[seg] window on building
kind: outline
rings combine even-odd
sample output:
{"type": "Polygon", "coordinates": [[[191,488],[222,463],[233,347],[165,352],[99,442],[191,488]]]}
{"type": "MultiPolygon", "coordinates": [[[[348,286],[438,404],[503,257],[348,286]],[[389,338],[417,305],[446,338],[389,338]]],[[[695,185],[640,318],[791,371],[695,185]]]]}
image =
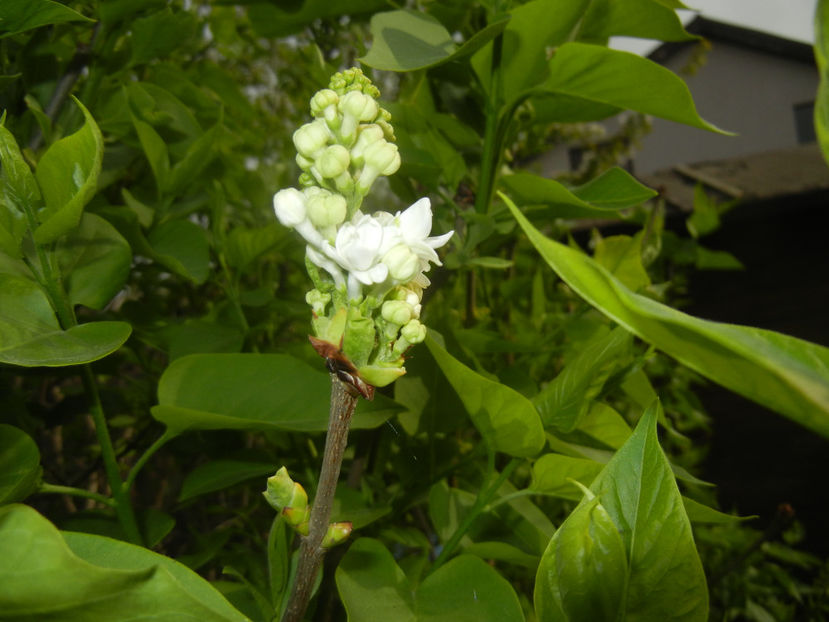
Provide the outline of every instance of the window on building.
{"type": "Polygon", "coordinates": [[[793,106],[796,135],[798,144],[804,144],[816,142],[816,136],[814,124],[814,101],[796,104],[793,106]]]}

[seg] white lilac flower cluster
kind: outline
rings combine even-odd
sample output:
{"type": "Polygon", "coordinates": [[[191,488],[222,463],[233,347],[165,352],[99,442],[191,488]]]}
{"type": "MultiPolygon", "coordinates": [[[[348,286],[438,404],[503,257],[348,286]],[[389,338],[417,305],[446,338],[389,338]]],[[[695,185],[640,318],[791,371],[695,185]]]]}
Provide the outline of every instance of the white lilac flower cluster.
{"type": "Polygon", "coordinates": [[[401,166],[389,113],[377,104],[378,91],[358,68],[335,74],[328,88],[315,93],[310,103],[315,120],[300,127],[294,134],[302,190],[287,187],[274,195],[275,215],[284,226],[295,229],[306,241],[306,266],[315,286],[305,297],[312,308],[315,338],[338,348],[364,381],[374,386],[386,385],[404,373],[403,353],[413,344],[423,341],[427,329],[419,322],[423,289],[430,284],[424,273],[440,261],[435,250],[447,243],[453,232],[431,238],[432,214],[429,198],[422,198],[406,210],[393,214],[382,211],[366,214],[359,207],[377,177],[392,174],[401,166]]]}

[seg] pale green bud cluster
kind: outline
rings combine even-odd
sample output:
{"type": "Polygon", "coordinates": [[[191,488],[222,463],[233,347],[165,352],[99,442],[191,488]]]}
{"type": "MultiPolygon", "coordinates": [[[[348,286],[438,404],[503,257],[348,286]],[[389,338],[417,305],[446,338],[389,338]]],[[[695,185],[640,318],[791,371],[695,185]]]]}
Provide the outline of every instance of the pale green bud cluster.
{"type": "MultiPolygon", "coordinates": [[[[267,480],[267,486],[263,496],[272,507],[281,513],[286,523],[303,536],[307,536],[309,531],[309,522],[311,511],[306,493],[300,484],[292,480],[284,466],[267,480]]],[[[352,531],[352,522],[336,522],[330,524],[322,542],[323,548],[329,548],[346,540],[352,531]]]]}
{"type": "Polygon", "coordinates": [[[296,160],[303,173],[300,178],[301,185],[322,187],[353,198],[354,208],[349,214],[353,213],[378,177],[390,175],[398,170],[401,162],[390,121],[391,115],[376,102],[379,92],[358,68],[334,75],[329,88],[319,91],[311,99],[310,108],[315,120],[302,126],[294,133],[293,138],[298,153],[296,160]]]}

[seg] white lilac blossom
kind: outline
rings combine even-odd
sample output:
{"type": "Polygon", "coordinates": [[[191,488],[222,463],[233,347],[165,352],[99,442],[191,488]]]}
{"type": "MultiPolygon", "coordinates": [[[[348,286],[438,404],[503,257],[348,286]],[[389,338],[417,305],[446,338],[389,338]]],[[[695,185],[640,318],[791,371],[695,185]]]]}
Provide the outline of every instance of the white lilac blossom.
{"type": "Polygon", "coordinates": [[[311,98],[310,107],[315,120],[300,127],[292,137],[297,150],[296,160],[303,172],[299,179],[302,190],[287,188],[274,195],[274,210],[280,223],[297,231],[306,242],[306,267],[315,287],[305,295],[312,312],[313,342],[320,352],[336,350],[356,368],[358,384],[383,386],[405,373],[403,356],[409,347],[424,340],[427,328],[420,321],[423,290],[430,283],[425,274],[433,265],[442,265],[436,250],[447,243],[453,232],[431,237],[433,215],[429,198],[422,198],[403,211],[365,213],[359,208],[377,178],[395,173],[401,164],[389,113],[378,104],[379,92],[357,68],[333,75],[328,89],[322,89],[311,98]]]}

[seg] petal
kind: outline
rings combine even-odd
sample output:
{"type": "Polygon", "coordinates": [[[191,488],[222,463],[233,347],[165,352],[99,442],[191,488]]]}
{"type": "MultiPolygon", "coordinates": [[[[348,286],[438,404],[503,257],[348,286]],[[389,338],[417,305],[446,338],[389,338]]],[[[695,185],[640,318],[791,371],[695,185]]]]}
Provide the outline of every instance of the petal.
{"type": "Polygon", "coordinates": [[[404,211],[398,215],[398,220],[400,229],[403,236],[407,241],[423,240],[428,236],[431,230],[432,220],[432,214],[430,201],[428,196],[420,199],[404,211]]]}
{"type": "Polygon", "coordinates": [[[453,235],[455,231],[450,231],[442,235],[428,238],[425,241],[426,244],[433,249],[439,248],[443,246],[453,235]]]}

